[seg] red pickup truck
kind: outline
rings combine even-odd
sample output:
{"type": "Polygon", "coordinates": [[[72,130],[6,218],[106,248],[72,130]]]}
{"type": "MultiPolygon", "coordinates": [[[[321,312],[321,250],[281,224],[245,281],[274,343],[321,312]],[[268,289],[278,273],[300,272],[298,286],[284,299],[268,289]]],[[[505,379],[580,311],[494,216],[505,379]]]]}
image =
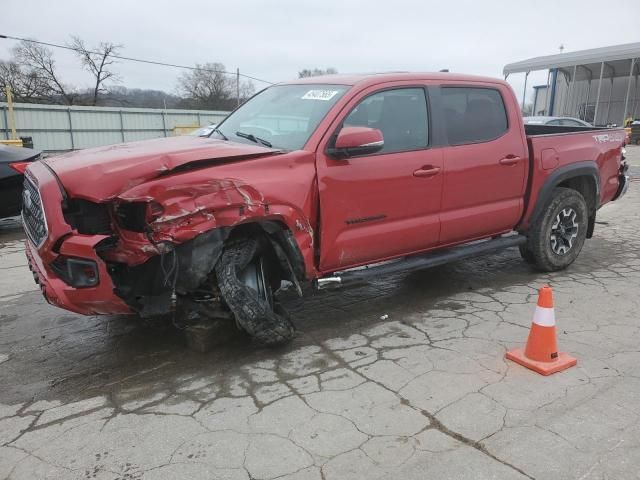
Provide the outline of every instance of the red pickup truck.
{"type": "Polygon", "coordinates": [[[226,308],[240,326],[262,344],[277,344],[292,338],[295,328],[273,294],[288,281],[301,293],[300,285],[307,280],[322,288],[407,269],[421,268],[517,245],[524,259],[545,272],[570,266],[594,230],[596,212],[602,205],[623,195],[629,183],[623,156],[624,130],[577,127],[524,126],[517,100],[508,84],[500,80],[444,73],[415,74],[397,73],[360,76],[326,76],[280,84],[264,89],[231,114],[206,138],[187,136],[113,145],[48,158],[27,168],[22,215],[27,236],[26,251],[35,278],[49,303],[81,314],[165,314],[178,307],[205,317],[226,308]]]}

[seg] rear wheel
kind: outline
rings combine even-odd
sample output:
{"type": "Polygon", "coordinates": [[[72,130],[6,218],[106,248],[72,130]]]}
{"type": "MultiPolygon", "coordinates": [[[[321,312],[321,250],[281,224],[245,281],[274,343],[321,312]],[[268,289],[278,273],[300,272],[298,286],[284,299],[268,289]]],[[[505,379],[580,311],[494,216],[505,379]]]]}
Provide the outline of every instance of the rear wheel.
{"type": "Polygon", "coordinates": [[[532,253],[528,248],[528,245],[524,244],[525,245],[519,245],[519,249],[521,257],[528,263],[530,264],[534,264],[537,262],[536,261],[532,253]]]}
{"type": "Polygon", "coordinates": [[[239,326],[258,342],[264,345],[273,346],[285,343],[293,338],[295,330],[287,313],[272,295],[280,280],[274,277],[274,259],[267,240],[261,237],[256,238],[243,238],[230,241],[226,246],[216,268],[216,275],[220,291],[226,303],[234,315],[239,326]]]}
{"type": "Polygon", "coordinates": [[[521,248],[521,255],[524,248],[525,254],[522,255],[527,261],[531,260],[541,271],[557,271],[565,268],[575,261],[583,246],[586,237],[588,225],[588,211],[585,199],[578,191],[558,186],[553,192],[543,212],[531,226],[527,244],[521,248]]]}

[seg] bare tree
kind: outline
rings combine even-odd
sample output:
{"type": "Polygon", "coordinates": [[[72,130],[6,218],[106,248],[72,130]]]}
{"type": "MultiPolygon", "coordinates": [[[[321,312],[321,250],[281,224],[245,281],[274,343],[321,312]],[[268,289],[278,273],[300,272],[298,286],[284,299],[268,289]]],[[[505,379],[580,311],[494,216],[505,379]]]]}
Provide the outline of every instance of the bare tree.
{"type": "Polygon", "coordinates": [[[87,48],[83,40],[76,36],[72,36],[72,41],[69,46],[73,49],[81,61],[83,66],[93,77],[94,81],[92,89],[91,105],[97,105],[99,94],[107,92],[106,81],[116,82],[120,80],[119,76],[110,68],[114,63],[113,55],[117,55],[122,45],[118,45],[108,42],[101,42],[97,48],[93,49],[87,48]]]}
{"type": "MultiPolygon", "coordinates": [[[[207,63],[205,64],[197,64],[195,70],[180,74],[177,87],[178,93],[184,97],[191,106],[199,108],[233,108],[236,96],[236,77],[225,73],[225,66],[220,63],[207,63]]],[[[246,98],[252,94],[254,88],[252,82],[243,82],[240,86],[240,98],[246,98]]]]}
{"type": "Polygon", "coordinates": [[[225,69],[224,65],[220,63],[207,63],[203,65],[196,64],[196,69],[192,71],[182,73],[179,78],[179,83],[178,88],[184,96],[190,98],[208,105],[218,102],[227,100],[231,97],[233,88],[233,82],[231,78],[224,73],[225,69]]]}
{"type": "Polygon", "coordinates": [[[312,69],[304,69],[298,72],[298,78],[303,78],[317,76],[338,74],[337,68],[329,67],[325,69],[314,68],[312,69]]]}
{"type": "Polygon", "coordinates": [[[60,96],[66,104],[72,105],[77,95],[72,88],[63,83],[56,70],[55,62],[52,51],[45,47],[37,44],[26,41],[21,41],[13,50],[15,61],[18,65],[27,70],[28,74],[37,77],[39,82],[46,84],[51,94],[60,96]]]}
{"type": "Polygon", "coordinates": [[[51,92],[50,88],[46,81],[33,72],[29,71],[22,67],[15,61],[0,61],[0,98],[5,98],[5,89],[8,85],[12,91],[16,101],[30,103],[38,101],[46,101],[51,92]]]}
{"type": "Polygon", "coordinates": [[[252,81],[250,80],[245,81],[247,82],[242,82],[240,85],[240,102],[243,102],[250,98],[254,93],[255,91],[255,87],[252,81]]]}

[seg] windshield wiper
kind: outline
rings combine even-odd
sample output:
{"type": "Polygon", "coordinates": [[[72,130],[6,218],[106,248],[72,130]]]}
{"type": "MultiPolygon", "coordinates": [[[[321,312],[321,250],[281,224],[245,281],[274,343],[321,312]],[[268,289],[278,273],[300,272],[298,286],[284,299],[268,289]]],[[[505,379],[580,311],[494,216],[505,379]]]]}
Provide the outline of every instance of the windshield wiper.
{"type": "Polygon", "coordinates": [[[261,143],[261,144],[270,148],[272,147],[272,144],[268,141],[256,136],[252,134],[239,131],[238,130],[235,134],[236,136],[247,139],[254,142],[255,143],[261,143]]]}
{"type": "Polygon", "coordinates": [[[212,133],[218,133],[223,139],[223,140],[227,141],[229,140],[218,128],[214,128],[212,131],[212,133]]]}

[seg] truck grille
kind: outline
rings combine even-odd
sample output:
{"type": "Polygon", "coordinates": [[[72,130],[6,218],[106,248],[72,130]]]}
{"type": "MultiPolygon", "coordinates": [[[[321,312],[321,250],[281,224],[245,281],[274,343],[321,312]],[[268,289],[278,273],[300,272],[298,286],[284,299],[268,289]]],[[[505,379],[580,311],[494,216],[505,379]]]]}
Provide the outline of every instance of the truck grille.
{"type": "Polygon", "coordinates": [[[25,174],[22,203],[22,218],[25,231],[32,242],[36,247],[40,247],[48,235],[47,226],[41,199],[38,189],[25,174]]]}

